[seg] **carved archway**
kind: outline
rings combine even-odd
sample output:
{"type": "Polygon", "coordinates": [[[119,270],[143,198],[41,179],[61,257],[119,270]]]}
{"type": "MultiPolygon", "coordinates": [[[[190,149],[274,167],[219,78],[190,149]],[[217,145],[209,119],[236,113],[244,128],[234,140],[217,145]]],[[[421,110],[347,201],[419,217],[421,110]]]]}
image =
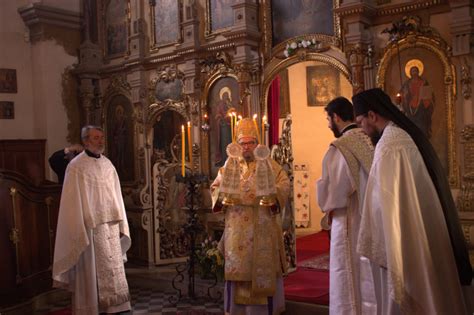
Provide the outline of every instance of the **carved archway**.
{"type": "MultiPolygon", "coordinates": [[[[344,63],[334,56],[340,54],[341,59],[345,57],[338,49],[325,45],[321,45],[320,51],[317,52],[302,48],[298,50],[292,55],[286,58],[280,57],[273,57],[270,62],[264,70],[264,78],[262,86],[261,102],[260,106],[262,115],[267,114],[268,92],[271,84],[276,75],[282,71],[296,64],[309,61],[314,61],[325,64],[337,70],[337,71],[350,82],[350,70],[344,63]]],[[[292,134],[291,130],[292,122],[292,118],[289,114],[283,123],[283,129],[278,144],[272,148],[273,157],[286,169],[290,178],[290,191],[291,191],[289,203],[285,208],[283,221],[284,225],[285,245],[287,260],[290,270],[296,269],[296,238],[295,215],[295,207],[293,197],[293,190],[294,184],[293,179],[293,161],[292,134]]]]}

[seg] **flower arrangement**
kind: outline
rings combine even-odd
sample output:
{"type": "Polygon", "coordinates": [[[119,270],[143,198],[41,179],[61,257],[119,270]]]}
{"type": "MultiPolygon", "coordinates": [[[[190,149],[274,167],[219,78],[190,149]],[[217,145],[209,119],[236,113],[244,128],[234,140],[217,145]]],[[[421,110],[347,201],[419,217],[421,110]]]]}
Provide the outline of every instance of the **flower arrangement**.
{"type": "Polygon", "coordinates": [[[212,277],[212,275],[215,275],[218,281],[222,281],[224,278],[224,258],[222,254],[218,248],[218,241],[213,239],[211,236],[208,236],[201,244],[199,249],[196,252],[196,256],[198,263],[198,271],[202,279],[212,277]]]}
{"type": "Polygon", "coordinates": [[[298,48],[305,48],[314,49],[319,48],[321,43],[315,39],[314,38],[310,40],[304,39],[298,39],[294,41],[287,43],[287,44],[283,52],[284,56],[288,57],[294,54],[298,48]]]}

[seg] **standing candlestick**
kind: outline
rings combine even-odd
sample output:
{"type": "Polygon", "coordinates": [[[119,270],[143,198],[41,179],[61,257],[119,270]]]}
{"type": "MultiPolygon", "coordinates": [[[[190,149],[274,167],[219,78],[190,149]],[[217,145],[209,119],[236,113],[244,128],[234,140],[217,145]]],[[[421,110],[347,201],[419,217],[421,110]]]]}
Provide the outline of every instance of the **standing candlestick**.
{"type": "Polygon", "coordinates": [[[192,148],[193,140],[192,142],[191,124],[188,120],[187,125],[188,143],[189,159],[191,167],[192,170],[193,168],[193,163],[192,148]]]}
{"type": "Polygon", "coordinates": [[[261,134],[261,141],[262,139],[261,143],[263,146],[265,143],[264,144],[265,140],[265,126],[266,122],[266,118],[265,114],[262,118],[262,122],[261,129],[262,129],[261,134]]]}
{"type": "Polygon", "coordinates": [[[185,136],[184,125],[182,125],[181,128],[181,157],[182,161],[181,166],[181,171],[182,177],[185,177],[185,136]]]}

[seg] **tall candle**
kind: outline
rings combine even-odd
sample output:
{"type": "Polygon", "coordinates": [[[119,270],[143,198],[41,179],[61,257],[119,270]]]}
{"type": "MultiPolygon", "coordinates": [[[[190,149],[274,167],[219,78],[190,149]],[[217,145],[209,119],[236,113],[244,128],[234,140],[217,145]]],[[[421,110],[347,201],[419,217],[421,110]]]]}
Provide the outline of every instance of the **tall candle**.
{"type": "Polygon", "coordinates": [[[193,168],[193,164],[192,147],[192,143],[193,145],[192,138],[191,128],[191,124],[188,120],[187,124],[188,142],[189,159],[191,167],[192,170],[193,168]]]}
{"type": "Polygon", "coordinates": [[[266,117],[265,114],[262,118],[262,124],[261,128],[262,128],[261,134],[262,139],[261,143],[264,144],[265,140],[265,127],[266,121],[266,117]]]}
{"type": "Polygon", "coordinates": [[[185,177],[185,136],[184,125],[182,125],[181,128],[181,160],[182,158],[181,171],[182,177],[185,177]]]}
{"type": "Polygon", "coordinates": [[[236,133],[237,118],[237,114],[234,112],[231,114],[233,115],[234,125],[234,135],[233,142],[235,142],[237,136],[236,133]]]}
{"type": "Polygon", "coordinates": [[[234,140],[234,128],[233,121],[233,117],[232,113],[229,113],[229,115],[231,122],[231,137],[233,143],[234,140]]]}
{"type": "Polygon", "coordinates": [[[260,136],[259,128],[256,120],[257,118],[257,114],[254,114],[253,117],[253,121],[257,134],[257,141],[261,144],[262,142],[260,136]]]}

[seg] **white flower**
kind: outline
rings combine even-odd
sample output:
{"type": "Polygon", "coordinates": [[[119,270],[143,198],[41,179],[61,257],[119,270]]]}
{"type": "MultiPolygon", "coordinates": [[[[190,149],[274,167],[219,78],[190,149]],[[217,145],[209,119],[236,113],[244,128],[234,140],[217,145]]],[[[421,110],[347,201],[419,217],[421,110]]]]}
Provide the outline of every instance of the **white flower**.
{"type": "Polygon", "coordinates": [[[290,46],[290,48],[295,49],[298,47],[297,43],[296,42],[292,42],[290,46]]]}
{"type": "Polygon", "coordinates": [[[286,58],[289,57],[289,53],[288,50],[284,50],[284,55],[286,58]]]}
{"type": "Polygon", "coordinates": [[[316,40],[313,38],[311,41],[314,46],[316,44],[316,40]]]}
{"type": "Polygon", "coordinates": [[[308,46],[307,42],[306,41],[302,41],[301,46],[305,48],[308,46]]]}

